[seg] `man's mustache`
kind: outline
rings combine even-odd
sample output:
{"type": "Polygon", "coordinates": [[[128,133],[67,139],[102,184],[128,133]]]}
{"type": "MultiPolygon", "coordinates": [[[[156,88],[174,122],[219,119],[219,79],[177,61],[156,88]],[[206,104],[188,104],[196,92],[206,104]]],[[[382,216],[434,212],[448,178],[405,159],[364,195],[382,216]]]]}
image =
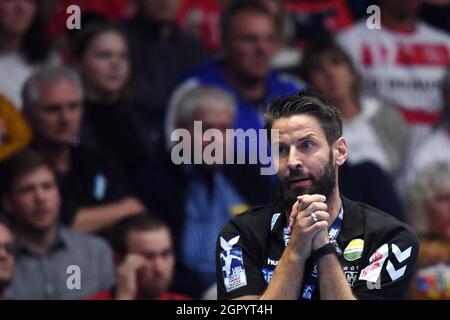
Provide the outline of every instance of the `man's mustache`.
{"type": "Polygon", "coordinates": [[[283,179],[287,182],[288,182],[292,180],[298,179],[302,179],[311,178],[311,176],[310,174],[305,172],[301,170],[295,170],[290,171],[288,176],[283,179]]]}
{"type": "Polygon", "coordinates": [[[71,128],[71,124],[68,122],[62,122],[58,124],[58,130],[61,131],[65,131],[71,128]]]}

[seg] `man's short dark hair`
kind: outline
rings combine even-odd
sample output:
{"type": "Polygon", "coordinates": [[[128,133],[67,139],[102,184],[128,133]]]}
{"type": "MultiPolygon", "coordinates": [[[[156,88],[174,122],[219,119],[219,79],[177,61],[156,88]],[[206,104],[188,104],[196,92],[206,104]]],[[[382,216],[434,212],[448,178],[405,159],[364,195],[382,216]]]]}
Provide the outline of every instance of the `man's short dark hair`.
{"type": "Polygon", "coordinates": [[[133,231],[154,231],[166,228],[170,230],[168,226],[162,219],[155,215],[146,212],[144,213],[130,216],[122,220],[113,227],[111,234],[111,240],[114,251],[120,255],[125,256],[128,252],[128,238],[129,234],[133,231]]]}
{"type": "Polygon", "coordinates": [[[287,96],[279,99],[273,100],[268,107],[265,113],[266,125],[266,129],[270,130],[272,127],[275,120],[282,118],[289,118],[298,115],[306,114],[315,117],[319,122],[325,133],[329,145],[332,144],[342,136],[342,119],[337,108],[320,95],[311,91],[302,91],[295,95],[287,96]]]}
{"type": "Polygon", "coordinates": [[[8,193],[10,192],[15,179],[19,176],[33,171],[37,169],[42,167],[46,167],[50,169],[54,175],[56,180],[56,174],[53,166],[49,159],[40,153],[30,148],[26,148],[26,149],[19,151],[2,163],[0,171],[1,190],[1,194],[8,193]]]}
{"type": "Polygon", "coordinates": [[[226,40],[229,35],[233,22],[234,18],[239,14],[243,12],[254,12],[265,15],[274,20],[274,25],[277,24],[274,16],[264,5],[257,1],[253,0],[248,0],[246,1],[234,1],[228,6],[226,8],[222,15],[221,20],[221,33],[222,41],[226,40]]]}

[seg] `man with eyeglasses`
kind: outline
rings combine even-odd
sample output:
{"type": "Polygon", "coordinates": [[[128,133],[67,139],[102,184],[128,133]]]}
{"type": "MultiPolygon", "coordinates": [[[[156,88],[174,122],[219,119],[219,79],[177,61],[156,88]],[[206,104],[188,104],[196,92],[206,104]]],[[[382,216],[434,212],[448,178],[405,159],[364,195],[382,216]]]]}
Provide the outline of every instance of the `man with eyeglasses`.
{"type": "Polygon", "coordinates": [[[8,222],[4,216],[3,217],[0,212],[0,300],[4,300],[4,290],[8,285],[12,279],[14,267],[15,260],[14,249],[14,237],[11,230],[8,222]]]}

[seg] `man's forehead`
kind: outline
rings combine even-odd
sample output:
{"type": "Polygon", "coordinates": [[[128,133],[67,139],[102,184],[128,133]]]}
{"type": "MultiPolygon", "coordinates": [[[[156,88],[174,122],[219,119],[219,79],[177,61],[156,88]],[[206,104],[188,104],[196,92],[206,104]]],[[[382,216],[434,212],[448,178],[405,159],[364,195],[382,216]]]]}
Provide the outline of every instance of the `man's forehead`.
{"type": "Polygon", "coordinates": [[[54,174],[51,169],[44,165],[36,168],[31,169],[21,174],[20,174],[14,178],[14,186],[22,186],[23,184],[49,182],[54,182],[56,178],[55,178],[54,174]]]}
{"type": "Polygon", "coordinates": [[[38,85],[38,98],[40,102],[48,102],[53,100],[57,101],[62,100],[64,101],[72,99],[81,100],[82,96],[81,91],[75,83],[71,79],[65,78],[61,78],[60,80],[52,83],[42,83],[38,85]]]}
{"type": "Polygon", "coordinates": [[[58,91],[61,87],[65,87],[67,89],[72,90],[73,88],[74,92],[80,91],[77,85],[72,79],[66,77],[62,77],[58,79],[53,81],[46,82],[42,82],[38,84],[38,91],[58,91]]]}
{"type": "Polygon", "coordinates": [[[313,135],[325,138],[325,134],[319,122],[315,117],[310,115],[303,114],[301,115],[297,115],[290,117],[279,118],[273,122],[272,129],[278,130],[280,137],[285,135],[294,136],[302,136],[313,135]]]}
{"type": "Polygon", "coordinates": [[[261,27],[261,23],[265,24],[271,31],[275,32],[275,24],[273,19],[265,14],[260,12],[254,11],[243,11],[236,15],[231,22],[231,32],[238,34],[245,33],[250,30],[254,30],[256,28],[261,27]]]}
{"type": "Polygon", "coordinates": [[[9,241],[13,239],[13,237],[11,231],[4,225],[0,223],[0,239],[3,241],[9,241]]]}
{"type": "Polygon", "coordinates": [[[146,244],[155,245],[159,245],[164,244],[171,245],[171,240],[169,231],[165,228],[161,228],[154,230],[131,230],[128,235],[128,240],[130,244],[141,245],[148,245],[146,244]]]}
{"type": "Polygon", "coordinates": [[[223,107],[223,102],[218,101],[217,103],[222,105],[210,108],[206,108],[206,106],[203,106],[198,109],[195,114],[195,118],[204,122],[214,122],[212,123],[220,122],[218,123],[226,122],[230,122],[230,118],[232,118],[234,113],[225,107],[223,107]]]}

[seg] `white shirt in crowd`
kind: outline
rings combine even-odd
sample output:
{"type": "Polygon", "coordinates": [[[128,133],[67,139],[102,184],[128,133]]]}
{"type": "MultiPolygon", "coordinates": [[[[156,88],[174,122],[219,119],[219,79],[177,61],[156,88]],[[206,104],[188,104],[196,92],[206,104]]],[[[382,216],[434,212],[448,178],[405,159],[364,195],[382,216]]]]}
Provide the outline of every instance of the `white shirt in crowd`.
{"type": "Polygon", "coordinates": [[[407,189],[413,183],[419,172],[434,163],[442,161],[446,162],[450,162],[450,131],[446,128],[442,128],[437,130],[424,141],[416,151],[407,166],[405,177],[407,189]]]}
{"type": "MultiPolygon", "coordinates": [[[[26,62],[22,54],[17,52],[6,52],[4,53],[0,53],[0,94],[6,97],[18,110],[22,110],[22,101],[21,94],[22,86],[31,74],[46,63],[40,64],[35,64],[31,65],[26,62]]],[[[48,63],[57,65],[60,64],[60,59],[54,52],[48,60],[48,63]]]]}
{"type": "Polygon", "coordinates": [[[419,144],[430,132],[432,127],[439,119],[444,105],[441,86],[448,65],[450,61],[450,36],[421,22],[413,29],[408,31],[395,30],[384,25],[379,29],[371,30],[367,28],[365,19],[354,26],[347,29],[338,35],[337,39],[339,43],[350,55],[364,81],[364,87],[369,93],[398,108],[402,113],[410,128],[411,148],[419,144]]]}
{"type": "Polygon", "coordinates": [[[346,138],[347,142],[349,156],[348,160],[355,164],[364,161],[372,161],[374,162],[387,172],[391,172],[393,168],[388,158],[374,127],[370,123],[371,120],[380,110],[381,105],[376,99],[365,97],[360,99],[361,112],[355,117],[348,121],[346,119],[343,124],[343,136],[346,138]]]}

